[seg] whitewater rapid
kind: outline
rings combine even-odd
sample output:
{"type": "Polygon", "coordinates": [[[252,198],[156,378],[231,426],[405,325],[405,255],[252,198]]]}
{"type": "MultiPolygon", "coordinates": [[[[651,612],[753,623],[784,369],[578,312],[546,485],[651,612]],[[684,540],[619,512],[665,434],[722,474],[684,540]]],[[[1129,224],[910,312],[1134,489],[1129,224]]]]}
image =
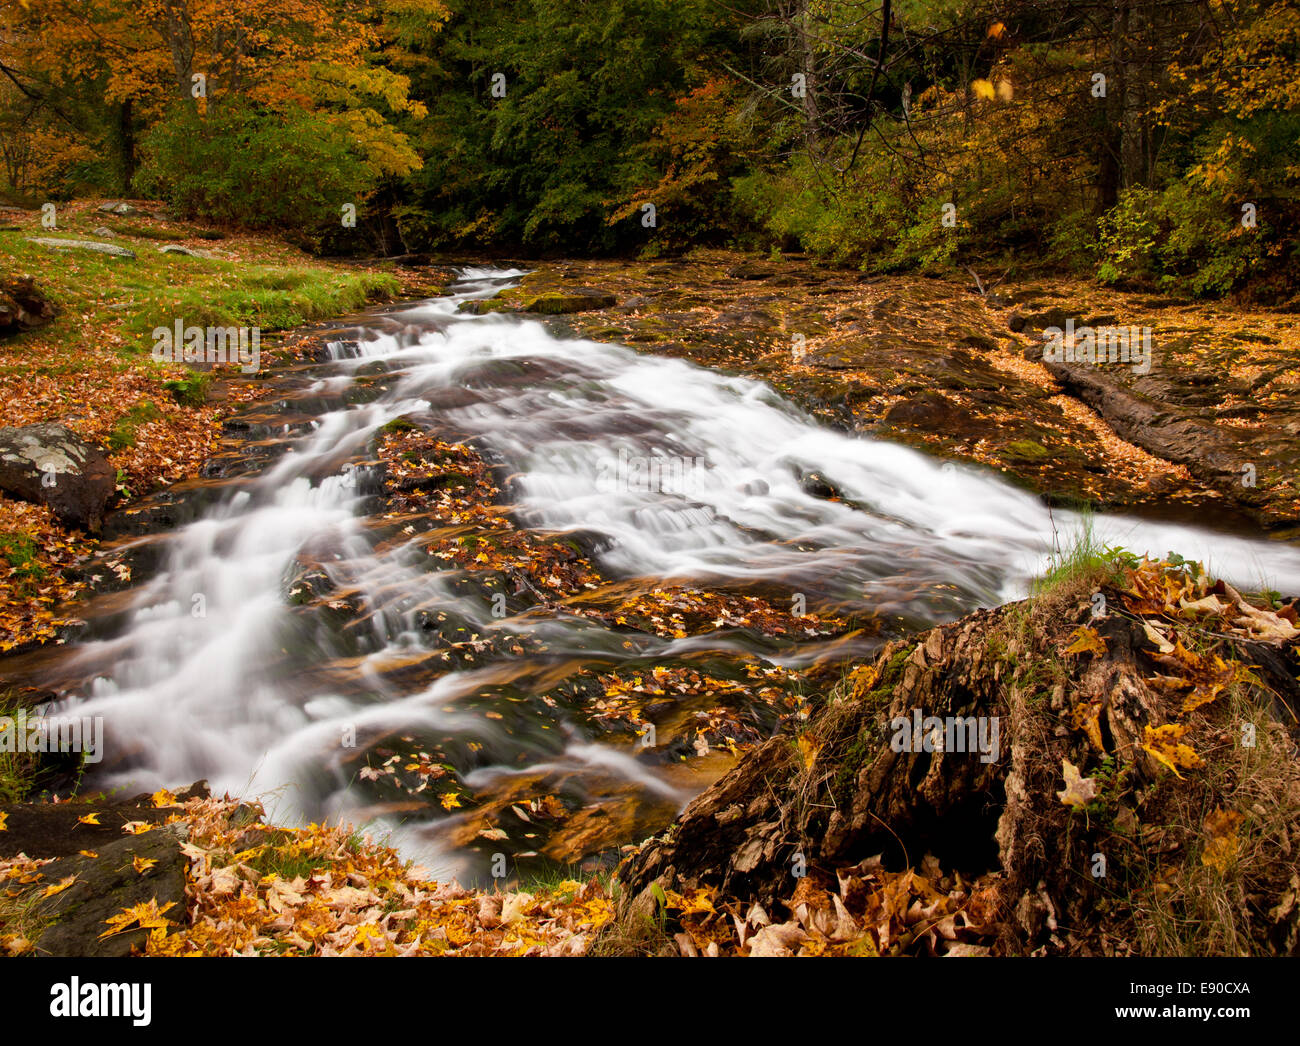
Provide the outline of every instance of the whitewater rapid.
{"type": "MultiPolygon", "coordinates": [[[[829,430],[761,383],[616,346],[556,337],[537,319],[458,313],[461,302],[490,295],[521,273],[467,268],[448,297],[385,312],[338,343],[307,394],[337,398],[359,369],[379,362],[396,377],[376,400],[323,411],[306,429],[286,434],[289,449],[261,472],[234,484],[203,516],[170,536],[162,569],[135,589],[121,628],[81,644],[68,656],[101,669],[59,708],[106,719],[110,741],[131,754],[102,784],[142,790],[207,778],[215,791],[261,797],[279,819],[353,818],[374,808],[337,752],[349,727],[363,739],[399,732],[473,737],[490,757],[463,772],[470,787],[527,769],[613,776],[680,805],[690,794],[648,770],[623,748],[599,743],[570,724],[549,734],[470,713],[463,704],[486,688],[518,676],[518,666],[495,663],[455,671],[404,690],[382,669],[423,649],[416,615],[442,609],[474,622],[476,628],[545,636],[551,656],[622,656],[619,638],[591,623],[528,614],[499,619],[422,554],[418,536],[379,551],[365,519],[370,491],[358,461],[381,427],[400,417],[434,419],[470,434],[506,464],[517,522],[541,530],[597,534],[601,573],[684,584],[763,583],[822,607],[878,614],[921,625],[1012,599],[1090,524],[1098,541],[1158,556],[1174,550],[1245,587],[1300,591],[1300,551],[1291,546],[1136,518],[1055,511],[988,471],[941,462],[902,446],[829,430]],[[346,647],[286,599],[286,578],[305,551],[324,564],[336,589],[357,595],[367,610],[365,639],[346,647]],[[810,473],[833,485],[838,501],[810,492],[810,473]],[[316,670],[325,663],[347,665],[346,684],[316,670]]],[[[457,872],[458,856],[435,826],[379,816],[369,822],[426,862],[457,872]]],[[[673,656],[714,642],[700,637],[641,645],[637,655],[673,656]]]]}

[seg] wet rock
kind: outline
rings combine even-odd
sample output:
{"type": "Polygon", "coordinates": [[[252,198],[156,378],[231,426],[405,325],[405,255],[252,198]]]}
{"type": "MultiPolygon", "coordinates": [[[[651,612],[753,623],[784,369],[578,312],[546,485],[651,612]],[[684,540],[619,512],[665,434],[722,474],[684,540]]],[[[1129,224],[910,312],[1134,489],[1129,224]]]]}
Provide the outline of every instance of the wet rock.
{"type": "Polygon", "coordinates": [[[766,280],[776,275],[775,269],[753,262],[744,262],[727,270],[727,275],[733,279],[752,280],[766,280]]]}
{"type": "Polygon", "coordinates": [[[668,699],[656,699],[647,703],[644,709],[644,716],[652,722],[658,723],[671,714],[677,706],[677,701],[668,699]]]}
{"type": "Polygon", "coordinates": [[[565,288],[560,290],[542,294],[532,299],[525,304],[522,311],[549,315],[574,313],[604,309],[614,306],[617,302],[616,296],[607,292],[590,288],[565,288]]]}
{"type": "Polygon", "coordinates": [[[1060,307],[1052,307],[1041,311],[1025,313],[1021,312],[1013,313],[1008,322],[1009,329],[1017,333],[1031,333],[1054,327],[1064,329],[1068,320],[1076,317],[1071,313],[1060,307]]]}
{"type": "Polygon", "coordinates": [[[27,241],[58,251],[83,251],[102,254],[134,260],[137,256],[132,250],[112,244],[102,243],[94,241],[67,240],[39,237],[29,237],[27,241]]]}
{"type": "Polygon", "coordinates": [[[973,420],[967,411],[938,393],[925,391],[891,407],[884,417],[888,425],[904,428],[949,431],[963,431],[973,420]]]}
{"type": "Polygon", "coordinates": [[[768,313],[755,309],[748,309],[721,313],[718,317],[718,322],[728,326],[735,326],[769,328],[776,326],[776,320],[768,313]]]}
{"type": "Polygon", "coordinates": [[[841,497],[841,493],[839,489],[819,472],[807,472],[800,478],[800,487],[802,491],[810,496],[825,500],[835,499],[841,497]]]}
{"type": "Polygon", "coordinates": [[[48,505],[65,526],[97,533],[102,525],[105,508],[116,487],[116,473],[102,450],[58,423],[43,423],[35,425],[0,429],[0,490],[27,501],[48,505]]]}
{"type": "Polygon", "coordinates": [[[137,802],[95,803],[77,802],[0,804],[0,813],[5,814],[6,831],[0,833],[0,859],[23,853],[32,858],[72,858],[81,850],[100,851],[123,838],[123,826],[133,820],[160,824],[171,814],[176,812],[175,808],[155,808],[151,801],[137,802]],[[93,812],[98,823],[84,823],[80,819],[93,812]]]}
{"type": "Polygon", "coordinates": [[[37,287],[31,277],[0,277],[0,336],[10,335],[37,328],[49,322],[56,313],[55,307],[37,287]]]}
{"type": "Polygon", "coordinates": [[[1029,439],[1010,442],[1002,450],[1002,457],[1009,462],[1022,465],[1040,463],[1049,457],[1050,451],[1039,442],[1029,439]]]}
{"type": "Polygon", "coordinates": [[[38,956],[121,957],[143,949],[149,931],[137,929],[101,937],[112,928],[106,920],[135,905],[156,901],[159,909],[167,909],[165,917],[177,922],[184,919],[187,860],[179,849],[187,834],[187,825],[177,824],[117,840],[98,849],[95,857],[71,856],[44,867],[41,888],[73,878],[71,886],[36,903],[36,919],[51,920],[35,942],[38,956]]]}

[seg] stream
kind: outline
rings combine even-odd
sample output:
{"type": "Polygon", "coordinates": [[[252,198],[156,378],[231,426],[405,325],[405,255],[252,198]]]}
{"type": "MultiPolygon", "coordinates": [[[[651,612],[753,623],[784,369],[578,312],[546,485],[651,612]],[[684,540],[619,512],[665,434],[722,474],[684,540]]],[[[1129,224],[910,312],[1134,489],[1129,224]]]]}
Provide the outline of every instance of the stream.
{"type": "MultiPolygon", "coordinates": [[[[763,384],[617,346],[554,338],[542,320],[456,311],[463,301],[490,296],[522,273],[470,268],[444,298],[375,311],[329,345],[331,358],[288,368],[271,418],[265,403],[250,408],[247,465],[196,484],[193,518],[136,542],[151,546],[154,568],[86,608],[87,626],[72,644],[27,660],[22,673],[62,694],[56,711],[104,718],[109,756],[92,773],[93,784],[134,793],[206,778],[214,791],[261,797],[273,821],[349,820],[383,836],[438,874],[480,879],[496,853],[561,863],[644,838],[730,765],[730,754],[674,748],[671,757],[592,724],[580,693],[562,686],[578,672],[645,672],[682,664],[736,682],[866,655],[891,635],[1015,598],[1086,523],[981,470],[939,462],[913,450],[824,428],[763,384]],[[427,554],[427,534],[377,519],[373,441],[396,418],[457,432],[495,464],[517,528],[576,537],[602,576],[634,593],[672,586],[751,594],[873,626],[778,641],[734,623],[683,636],[632,631],[555,606],[502,604],[457,565],[427,554]],[[305,562],[328,578],[298,601],[305,562]],[[461,637],[455,658],[438,657],[452,625],[461,637]]],[[[1242,586],[1300,591],[1300,550],[1259,537],[1104,514],[1090,521],[1099,540],[1158,555],[1174,550],[1242,586]]],[[[755,719],[769,733],[775,718],[755,719]]]]}

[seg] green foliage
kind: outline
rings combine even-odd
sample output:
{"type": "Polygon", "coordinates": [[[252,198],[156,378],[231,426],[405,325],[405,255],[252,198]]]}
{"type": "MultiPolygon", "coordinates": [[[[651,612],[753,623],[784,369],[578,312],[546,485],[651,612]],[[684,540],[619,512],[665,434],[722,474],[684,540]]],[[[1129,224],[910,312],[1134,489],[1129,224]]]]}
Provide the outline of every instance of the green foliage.
{"type": "Polygon", "coordinates": [[[140,192],[166,199],[177,215],[237,224],[251,228],[276,228],[319,237],[328,226],[341,225],[341,206],[346,203],[359,204],[376,185],[375,177],[340,127],[322,115],[296,109],[269,113],[239,104],[219,108],[203,119],[186,106],[177,106],[144,140],[145,161],[135,183],[140,192]]]}
{"type": "MultiPolygon", "coordinates": [[[[0,805],[22,802],[33,788],[37,769],[36,759],[28,754],[0,749],[0,805]]],[[[13,691],[0,691],[0,718],[14,718],[23,707],[13,691]]]]}
{"type": "Polygon", "coordinates": [[[422,169],[407,178],[412,197],[395,211],[405,241],[412,246],[455,246],[502,242],[544,249],[596,251],[643,246],[658,233],[641,226],[638,213],[609,224],[637,191],[659,177],[651,161],[652,140],[678,97],[700,73],[694,68],[710,37],[709,23],[718,17],[702,0],[536,0],[512,5],[460,1],[445,31],[429,45],[437,55],[413,80],[413,93],[427,101],[429,116],[410,127],[425,161],[422,169]],[[504,85],[505,97],[493,96],[493,84],[504,85]]]}
{"type": "Polygon", "coordinates": [[[183,406],[196,407],[201,406],[206,402],[208,385],[210,384],[210,374],[198,372],[183,378],[164,381],[163,386],[177,403],[183,406]]]}
{"type": "Polygon", "coordinates": [[[9,565],[9,582],[20,584],[41,581],[46,575],[46,570],[37,559],[38,551],[37,547],[31,536],[18,532],[0,532],[0,557],[9,565]]]}
{"type": "Polygon", "coordinates": [[[155,404],[147,400],[142,400],[120,417],[113,427],[107,440],[109,448],[115,451],[135,446],[139,428],[148,423],[161,417],[161,413],[155,404]]]}
{"type": "Polygon", "coordinates": [[[1241,213],[1180,181],[1158,191],[1138,186],[1124,191],[1117,206],[1101,217],[1098,278],[1107,284],[1129,279],[1154,283],[1164,289],[1186,289],[1197,295],[1220,295],[1238,287],[1246,277],[1262,269],[1264,239],[1268,229],[1247,229],[1240,223],[1241,213]]]}
{"type": "Polygon", "coordinates": [[[733,186],[737,211],[753,226],[765,230],[770,243],[786,248],[800,248],[833,263],[881,273],[911,270],[938,271],[950,265],[969,234],[962,221],[953,227],[943,225],[943,205],[950,200],[909,192],[904,185],[890,182],[876,164],[868,162],[845,180],[828,180],[829,170],[820,170],[808,157],[799,157],[785,171],[752,173],[735,179],[733,186]]]}
{"type": "MultiPolygon", "coordinates": [[[[371,0],[276,7],[254,0],[236,12],[191,11],[204,29],[190,43],[217,68],[238,57],[237,85],[196,105],[170,70],[174,29],[94,5],[76,12],[51,0],[0,7],[0,35],[21,59],[18,76],[0,79],[0,182],[12,197],[38,203],[109,185],[167,198],[178,214],[231,226],[278,229],[316,252],[518,247],[531,252],[668,254],[702,243],[791,252],[879,273],[1017,266],[1040,260],[1119,282],[1206,296],[1241,291],[1280,301],[1300,289],[1300,81],[1295,72],[1300,23],[1289,5],[1233,0],[1212,5],[1129,4],[1119,34],[1068,1],[916,0],[892,5],[887,33],[879,9],[836,0],[809,5],[687,0],[371,0]],[[343,227],[340,208],[357,205],[358,228],[343,227]],[[1243,228],[1241,207],[1256,206],[1258,226],[1243,228]],[[792,92],[792,76],[809,75],[807,95],[792,92]],[[955,226],[940,221],[946,203],[957,207],[955,226]],[[1098,70],[1110,70],[1105,93],[1094,91],[1098,70]]],[[[139,225],[121,227],[126,236],[157,235],[139,225]]]]}

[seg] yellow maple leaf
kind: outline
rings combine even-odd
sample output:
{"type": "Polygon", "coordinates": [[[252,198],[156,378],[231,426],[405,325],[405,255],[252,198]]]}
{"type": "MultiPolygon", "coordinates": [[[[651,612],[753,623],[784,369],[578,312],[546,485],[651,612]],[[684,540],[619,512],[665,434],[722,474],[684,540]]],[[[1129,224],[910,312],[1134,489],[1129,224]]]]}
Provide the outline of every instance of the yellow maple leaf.
{"type": "Polygon", "coordinates": [[[78,823],[83,824],[96,826],[100,825],[99,817],[98,813],[92,813],[78,818],[78,823]]]}
{"type": "Polygon", "coordinates": [[[1088,652],[1103,656],[1107,653],[1107,647],[1103,638],[1091,626],[1078,626],[1070,636],[1072,643],[1064,649],[1066,654],[1076,654],[1088,652]]]}
{"type": "Polygon", "coordinates": [[[1217,808],[1205,818],[1204,823],[1207,839],[1201,857],[1202,864],[1219,872],[1224,875],[1235,862],[1238,854],[1238,840],[1237,829],[1244,820],[1244,815],[1236,811],[1217,808]]]}
{"type": "Polygon", "coordinates": [[[62,892],[72,886],[76,879],[76,875],[70,875],[59,882],[46,887],[45,891],[41,894],[42,898],[50,897],[62,892]]]}
{"type": "Polygon", "coordinates": [[[126,909],[104,921],[111,928],[98,936],[100,939],[124,932],[136,924],[141,928],[165,928],[173,922],[165,918],[165,914],[176,902],[169,902],[160,909],[156,897],[126,909]]]}
{"type": "Polygon", "coordinates": [[[4,812],[0,812],[0,831],[7,831],[7,824],[8,814],[4,812]]]}
{"type": "Polygon", "coordinates": [[[164,788],[153,793],[152,798],[154,808],[160,808],[178,805],[174,794],[164,788]]]}
{"type": "Polygon", "coordinates": [[[99,856],[97,851],[87,850],[79,850],[78,853],[81,856],[93,859],[99,856]]]}
{"type": "Polygon", "coordinates": [[[133,866],[138,874],[143,874],[157,863],[157,859],[148,859],[137,856],[133,860],[133,866]]]}
{"type": "Polygon", "coordinates": [[[1186,733],[1187,727],[1181,724],[1167,724],[1155,729],[1148,725],[1144,728],[1145,738],[1142,748],[1160,762],[1170,768],[1180,780],[1182,776],[1178,771],[1179,767],[1193,769],[1202,766],[1202,760],[1189,746],[1179,743],[1179,739],[1186,733]]]}
{"type": "Polygon", "coordinates": [[[879,674],[874,665],[863,665],[852,672],[849,677],[853,685],[853,698],[858,701],[875,687],[879,674]]]}
{"type": "Polygon", "coordinates": [[[449,811],[462,805],[459,795],[454,792],[447,792],[440,795],[440,802],[444,809],[449,811]]]}
{"type": "Polygon", "coordinates": [[[1099,753],[1106,754],[1099,722],[1101,704],[1090,702],[1080,702],[1074,706],[1071,712],[1073,723],[1076,729],[1082,729],[1099,753]]]}

